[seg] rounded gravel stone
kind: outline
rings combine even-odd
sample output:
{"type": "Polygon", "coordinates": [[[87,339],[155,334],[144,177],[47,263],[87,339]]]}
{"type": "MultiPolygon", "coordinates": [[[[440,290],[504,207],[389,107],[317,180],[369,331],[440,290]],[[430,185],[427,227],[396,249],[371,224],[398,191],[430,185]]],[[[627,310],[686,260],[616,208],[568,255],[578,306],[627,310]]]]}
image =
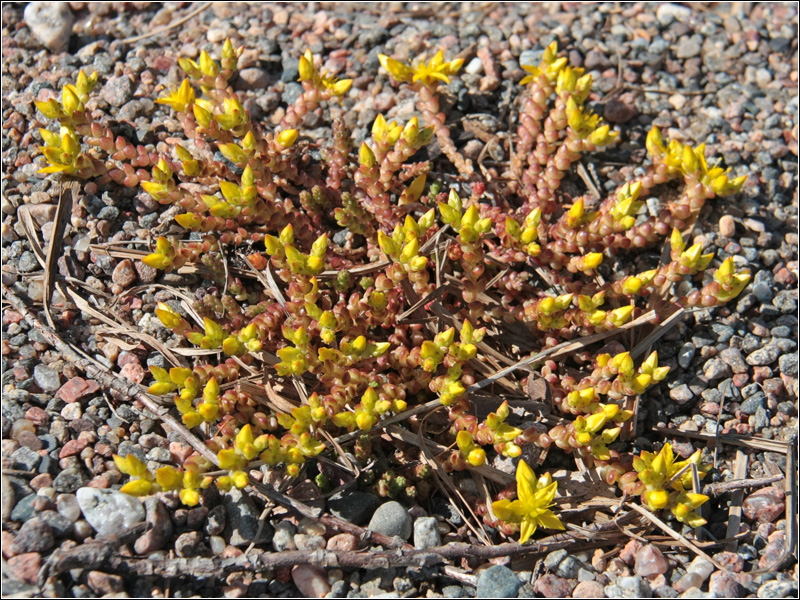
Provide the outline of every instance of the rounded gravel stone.
{"type": "Polygon", "coordinates": [[[522,583],[514,572],[505,566],[495,565],[482,572],[478,580],[477,589],[477,597],[482,598],[516,598],[519,589],[522,583]]]}
{"type": "Polygon", "coordinates": [[[373,515],[369,523],[367,528],[372,531],[391,537],[397,536],[407,541],[411,537],[413,529],[413,521],[407,510],[399,503],[395,501],[390,501],[380,506],[373,515]]]}

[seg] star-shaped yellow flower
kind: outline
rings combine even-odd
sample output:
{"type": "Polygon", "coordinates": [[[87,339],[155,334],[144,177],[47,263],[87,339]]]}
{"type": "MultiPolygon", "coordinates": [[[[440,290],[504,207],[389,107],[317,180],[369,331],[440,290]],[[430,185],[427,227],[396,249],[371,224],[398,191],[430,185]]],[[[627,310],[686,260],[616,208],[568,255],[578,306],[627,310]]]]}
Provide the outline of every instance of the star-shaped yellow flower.
{"type": "Polygon", "coordinates": [[[518,499],[513,501],[506,499],[494,502],[492,506],[493,512],[501,521],[520,524],[520,543],[525,543],[535,532],[538,526],[559,530],[565,529],[561,521],[549,508],[554,502],[557,484],[548,473],[537,479],[533,471],[524,460],[519,460],[516,474],[518,499]]]}
{"type": "Polygon", "coordinates": [[[383,54],[379,54],[380,63],[392,76],[395,80],[408,83],[420,82],[428,87],[436,81],[441,81],[449,85],[449,76],[457,73],[463,64],[463,59],[456,59],[445,63],[443,51],[439,50],[427,64],[423,58],[411,67],[383,54]]]}
{"type": "Polygon", "coordinates": [[[299,60],[299,81],[310,81],[319,89],[327,88],[334,96],[341,97],[352,87],[353,79],[346,79],[338,80],[334,75],[324,71],[320,73],[314,66],[314,56],[309,48],[299,60]]]}

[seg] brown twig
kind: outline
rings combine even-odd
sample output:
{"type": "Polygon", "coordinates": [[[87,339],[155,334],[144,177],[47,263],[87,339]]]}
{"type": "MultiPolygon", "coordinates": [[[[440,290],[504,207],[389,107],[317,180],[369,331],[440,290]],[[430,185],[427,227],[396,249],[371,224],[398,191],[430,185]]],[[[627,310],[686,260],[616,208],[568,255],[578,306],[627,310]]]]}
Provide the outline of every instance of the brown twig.
{"type": "MultiPolygon", "coordinates": [[[[739,532],[742,514],[742,504],[744,497],[744,488],[736,488],[730,501],[728,523],[726,535],[729,539],[739,532]]],[[[734,478],[740,480],[744,478],[747,473],[748,459],[748,455],[741,450],[737,449],[734,467],[734,478]]],[[[733,540],[726,545],[726,550],[730,552],[736,552],[738,545],[737,540],[733,540]]]]}
{"type": "Polygon", "coordinates": [[[170,23],[151,32],[122,39],[123,43],[134,43],[150,37],[155,36],[180,26],[201,13],[211,6],[213,2],[206,2],[182,18],[170,23]]]}
{"type": "Polygon", "coordinates": [[[479,546],[466,543],[454,543],[422,550],[409,547],[383,551],[365,553],[318,550],[312,551],[261,552],[254,550],[247,554],[231,558],[173,558],[155,561],[144,558],[133,558],[116,554],[120,543],[107,541],[86,544],[66,550],[55,550],[40,573],[40,582],[74,568],[84,568],[87,564],[106,572],[131,574],[141,577],[153,576],[166,578],[189,577],[201,579],[217,577],[222,573],[240,572],[259,573],[276,568],[307,564],[333,568],[378,568],[440,565],[449,560],[458,560],[467,555],[484,561],[494,558],[547,553],[557,549],[588,545],[598,547],[617,540],[620,534],[618,528],[633,521],[637,515],[629,511],[617,519],[587,528],[588,540],[569,533],[556,534],[531,544],[507,543],[491,546],[479,546]]]}

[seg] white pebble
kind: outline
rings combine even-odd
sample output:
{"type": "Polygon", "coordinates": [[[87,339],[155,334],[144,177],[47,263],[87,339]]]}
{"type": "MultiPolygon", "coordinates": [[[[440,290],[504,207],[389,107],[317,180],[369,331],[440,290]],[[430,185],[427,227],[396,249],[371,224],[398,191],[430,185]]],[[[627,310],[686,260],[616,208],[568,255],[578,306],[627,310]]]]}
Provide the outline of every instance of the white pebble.
{"type": "Polygon", "coordinates": [[[56,502],[57,509],[59,513],[70,521],[74,523],[79,520],[81,513],[80,507],[74,494],[62,494],[57,497],[56,502]]]}

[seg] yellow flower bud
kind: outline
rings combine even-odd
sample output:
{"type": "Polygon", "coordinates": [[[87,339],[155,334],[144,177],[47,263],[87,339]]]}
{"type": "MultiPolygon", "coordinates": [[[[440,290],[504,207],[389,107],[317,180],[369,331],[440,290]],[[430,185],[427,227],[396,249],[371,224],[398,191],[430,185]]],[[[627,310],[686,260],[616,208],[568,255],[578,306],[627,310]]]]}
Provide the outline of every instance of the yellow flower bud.
{"type": "Polygon", "coordinates": [[[666,152],[666,149],[661,131],[655,126],[653,126],[647,136],[646,141],[646,146],[647,150],[652,157],[660,156],[666,152]]]}
{"type": "Polygon", "coordinates": [[[486,451],[482,448],[475,448],[469,452],[467,458],[467,462],[474,467],[478,467],[486,463],[486,451]]]}
{"type": "Polygon", "coordinates": [[[360,164],[366,168],[370,168],[374,166],[376,162],[376,158],[375,155],[371,149],[366,143],[367,142],[362,142],[359,152],[359,156],[360,164]]]}
{"type": "Polygon", "coordinates": [[[669,493],[665,490],[652,490],[644,492],[644,498],[647,505],[653,510],[659,510],[667,506],[669,499],[669,493]]]}
{"type": "Polygon", "coordinates": [[[297,129],[287,129],[282,131],[278,134],[276,138],[276,142],[285,148],[291,148],[295,143],[299,135],[297,129]]]}

